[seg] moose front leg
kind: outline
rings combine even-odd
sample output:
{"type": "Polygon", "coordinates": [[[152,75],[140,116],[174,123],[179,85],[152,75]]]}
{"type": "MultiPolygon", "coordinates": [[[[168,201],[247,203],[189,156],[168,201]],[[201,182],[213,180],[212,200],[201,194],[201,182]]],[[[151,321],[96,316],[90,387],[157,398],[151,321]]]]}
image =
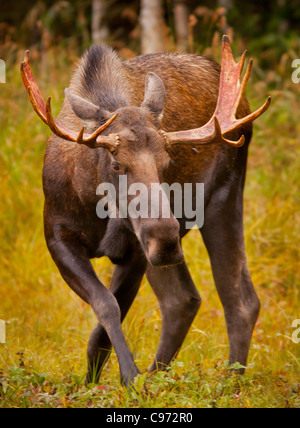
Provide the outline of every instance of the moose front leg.
{"type": "Polygon", "coordinates": [[[166,368],[176,356],[180,349],[189,329],[200,306],[201,300],[198,292],[193,282],[186,265],[184,261],[182,264],[165,268],[155,268],[149,265],[147,271],[147,277],[151,286],[157,297],[159,302],[162,316],[162,330],[157,355],[149,371],[153,371],[166,368]]]}
{"type": "Polygon", "coordinates": [[[86,302],[90,304],[99,322],[104,328],[111,343],[115,350],[119,364],[122,383],[128,386],[132,383],[139,372],[134,362],[133,357],[126,343],[124,335],[121,326],[121,312],[117,300],[111,291],[106,289],[104,285],[99,281],[87,255],[85,248],[74,236],[61,232],[54,237],[48,238],[47,241],[50,252],[64,279],[77,295],[81,297],[86,302]]]}
{"type": "MultiPolygon", "coordinates": [[[[116,266],[110,287],[110,290],[117,300],[121,311],[121,322],[123,321],[135,298],[138,291],[146,269],[146,262],[143,256],[134,252],[131,258],[126,264],[116,266]]],[[[98,382],[102,370],[111,352],[111,342],[103,326],[99,323],[94,330],[90,338],[88,346],[88,371],[86,383],[94,382],[94,383],[98,382]]]]}
{"type": "MultiPolygon", "coordinates": [[[[230,345],[229,365],[236,363],[246,366],[252,335],[260,309],[260,303],[252,283],[248,269],[244,246],[243,221],[243,208],[242,183],[238,190],[222,189],[212,197],[206,210],[204,226],[201,230],[202,235],[210,257],[215,283],[224,309],[230,345]],[[224,195],[228,196],[224,202],[224,195]]],[[[238,372],[243,373],[243,368],[238,372]]]]}

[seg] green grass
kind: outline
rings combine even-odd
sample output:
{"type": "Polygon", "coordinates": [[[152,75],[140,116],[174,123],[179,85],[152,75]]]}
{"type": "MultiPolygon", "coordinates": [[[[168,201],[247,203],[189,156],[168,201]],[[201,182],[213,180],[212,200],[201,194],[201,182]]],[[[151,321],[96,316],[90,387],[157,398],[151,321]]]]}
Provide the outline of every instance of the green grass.
{"type": "MultiPolygon", "coordinates": [[[[227,373],[228,344],[223,311],[214,286],[208,257],[198,232],[193,230],[184,241],[185,254],[192,276],[203,299],[203,303],[176,361],[168,371],[150,376],[146,372],[156,352],[160,330],[160,315],[158,303],[145,279],[135,302],[123,325],[125,334],[138,366],[144,372],[137,380],[136,393],[130,393],[120,386],[118,364],[114,352],[105,368],[99,385],[84,386],[87,341],[96,321],[91,309],[77,298],[63,281],[47,250],[44,240],[42,220],[43,198],[41,176],[44,150],[49,131],[33,112],[22,84],[17,65],[8,69],[7,84],[0,86],[0,198],[1,202],[0,221],[0,318],[7,322],[7,344],[0,344],[0,407],[300,407],[300,345],[292,342],[292,321],[300,318],[299,304],[300,274],[299,264],[300,208],[299,136],[300,132],[300,88],[287,79],[272,91],[273,103],[270,111],[257,121],[254,138],[250,151],[245,200],[246,244],[250,270],[257,291],[262,302],[262,311],[254,333],[247,373],[243,376],[227,373]]],[[[52,73],[40,72],[38,60],[34,68],[43,93],[52,96],[55,113],[58,113],[72,68],[69,61],[49,56],[48,64],[41,66],[52,73]]],[[[248,93],[252,108],[261,104],[270,92],[270,87],[261,77],[262,82],[252,82],[248,93]]],[[[105,259],[93,262],[101,280],[108,286],[114,267],[105,259]]]]}

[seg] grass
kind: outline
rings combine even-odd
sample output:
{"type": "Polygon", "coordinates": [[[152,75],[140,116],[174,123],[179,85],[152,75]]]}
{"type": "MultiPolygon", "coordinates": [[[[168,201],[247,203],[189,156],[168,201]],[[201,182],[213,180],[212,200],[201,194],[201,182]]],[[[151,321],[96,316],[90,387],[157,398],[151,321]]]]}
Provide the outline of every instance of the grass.
{"type": "MultiPolygon", "coordinates": [[[[136,393],[130,393],[120,386],[118,364],[114,352],[105,368],[99,385],[84,386],[87,341],[96,321],[91,309],[71,292],[62,279],[48,252],[44,241],[42,219],[43,199],[41,177],[44,150],[49,131],[33,112],[21,82],[18,67],[13,65],[8,68],[7,84],[0,86],[0,173],[1,177],[0,196],[1,203],[0,220],[0,318],[7,322],[7,344],[0,344],[0,407],[274,407],[300,407],[300,345],[292,342],[292,321],[299,318],[300,261],[300,194],[299,145],[300,119],[299,86],[293,85],[289,79],[282,79],[274,85],[263,74],[258,81],[252,80],[248,94],[253,109],[263,102],[267,94],[273,95],[272,109],[258,120],[250,153],[245,199],[246,246],[251,274],[262,303],[262,311],[254,333],[247,373],[243,376],[227,373],[228,344],[223,312],[213,282],[208,256],[197,231],[192,231],[184,241],[185,255],[192,275],[203,299],[203,303],[177,359],[168,371],[150,376],[146,373],[156,351],[160,330],[160,315],[158,303],[145,279],[135,302],[123,325],[126,338],[143,374],[137,379],[136,393]]],[[[43,93],[52,96],[55,113],[58,113],[71,71],[70,62],[57,55],[49,58],[44,70],[51,70],[51,74],[39,71],[35,61],[35,71],[43,93]]],[[[109,285],[113,267],[106,259],[92,262],[105,285],[109,285]]]]}

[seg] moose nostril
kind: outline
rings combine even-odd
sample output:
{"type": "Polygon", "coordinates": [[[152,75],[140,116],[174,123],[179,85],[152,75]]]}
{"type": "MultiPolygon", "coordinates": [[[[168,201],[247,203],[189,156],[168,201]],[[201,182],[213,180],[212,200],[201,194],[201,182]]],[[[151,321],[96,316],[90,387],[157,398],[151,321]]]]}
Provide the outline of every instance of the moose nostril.
{"type": "Polygon", "coordinates": [[[179,224],[177,220],[173,218],[169,219],[160,219],[157,221],[150,221],[143,224],[140,235],[140,240],[142,247],[149,262],[154,266],[165,266],[178,264],[183,261],[183,255],[180,243],[179,228],[179,224]]]}
{"type": "Polygon", "coordinates": [[[166,266],[174,265],[182,263],[184,259],[181,247],[179,242],[179,238],[172,240],[167,241],[155,239],[148,239],[144,247],[146,256],[151,265],[159,267],[166,266]]]}
{"type": "Polygon", "coordinates": [[[173,252],[178,249],[179,242],[178,241],[178,240],[174,241],[171,241],[164,243],[164,248],[165,252],[171,253],[172,252],[173,252]]]}

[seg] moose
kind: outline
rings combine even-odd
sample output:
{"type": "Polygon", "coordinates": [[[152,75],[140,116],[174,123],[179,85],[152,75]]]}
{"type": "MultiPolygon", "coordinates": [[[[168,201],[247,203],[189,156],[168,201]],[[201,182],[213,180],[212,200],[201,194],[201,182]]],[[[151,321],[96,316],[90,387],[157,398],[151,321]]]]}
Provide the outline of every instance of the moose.
{"type": "MultiPolygon", "coordinates": [[[[148,190],[153,183],[181,183],[204,183],[204,225],[199,229],[210,258],[214,279],[224,310],[230,346],[229,364],[237,363],[246,366],[253,331],[261,307],[250,277],[245,252],[243,225],[243,193],[246,173],[248,149],[252,134],[253,121],[263,114],[270,106],[270,96],[261,108],[251,113],[245,93],[253,62],[249,61],[245,76],[240,80],[246,56],[246,51],[237,64],[234,59],[229,39],[224,35],[222,45],[222,62],[221,67],[213,60],[196,54],[172,53],[143,55],[123,62],[114,50],[105,45],[93,46],[83,55],[66,90],[63,106],[57,119],[53,118],[50,96],[45,103],[31,71],[28,50],[21,66],[22,77],[33,107],[40,118],[48,125],[52,132],[47,145],[43,169],[44,209],[44,229],[48,249],[64,280],[78,296],[90,305],[96,315],[98,323],[90,337],[87,350],[88,364],[87,382],[97,382],[113,346],[118,359],[122,384],[130,388],[139,372],[124,336],[121,325],[135,298],[145,274],[159,302],[162,320],[162,329],[157,353],[149,370],[153,371],[166,368],[177,355],[200,306],[201,300],[185,262],[181,244],[183,238],[188,232],[184,216],[176,219],[173,208],[174,201],[170,197],[168,218],[162,217],[160,208],[155,218],[142,218],[126,216],[99,218],[96,213],[96,206],[99,200],[96,190],[100,183],[111,183],[118,189],[120,176],[126,176],[128,185],[142,182],[148,190]],[[110,286],[106,288],[96,274],[90,259],[107,256],[115,266],[110,286]]],[[[133,196],[126,195],[129,202],[133,196]]]]}

